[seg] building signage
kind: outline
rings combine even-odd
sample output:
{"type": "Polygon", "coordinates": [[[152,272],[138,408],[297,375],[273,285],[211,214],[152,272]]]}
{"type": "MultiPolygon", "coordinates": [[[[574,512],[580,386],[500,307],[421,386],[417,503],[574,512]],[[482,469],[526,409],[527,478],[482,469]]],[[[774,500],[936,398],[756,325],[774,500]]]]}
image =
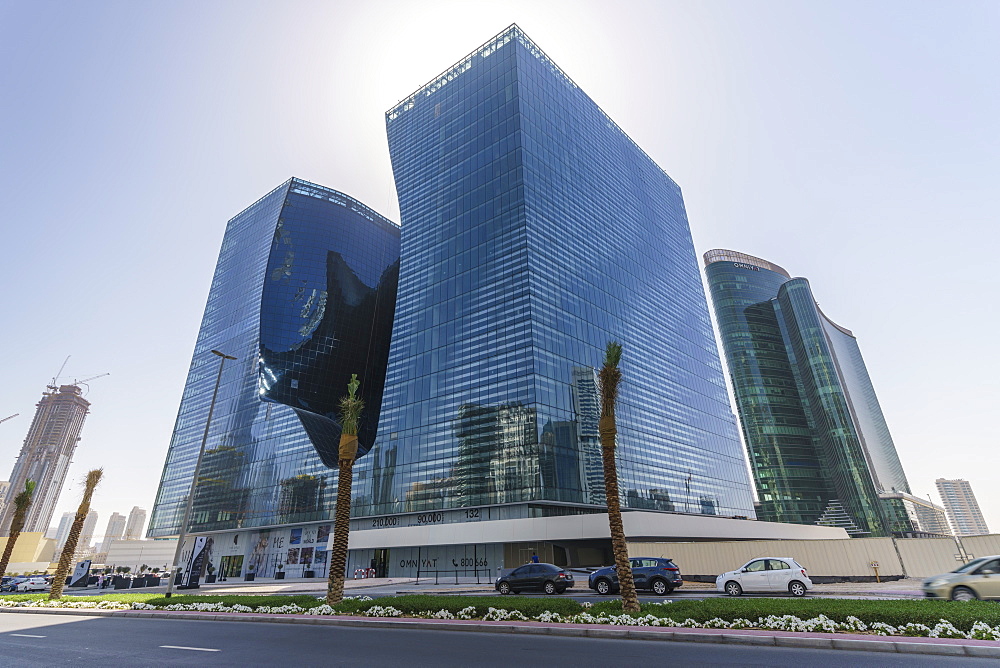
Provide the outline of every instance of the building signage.
{"type": "Polygon", "coordinates": [[[748,269],[754,271],[762,271],[759,267],[743,263],[734,263],[734,267],[744,269],[748,269]]]}

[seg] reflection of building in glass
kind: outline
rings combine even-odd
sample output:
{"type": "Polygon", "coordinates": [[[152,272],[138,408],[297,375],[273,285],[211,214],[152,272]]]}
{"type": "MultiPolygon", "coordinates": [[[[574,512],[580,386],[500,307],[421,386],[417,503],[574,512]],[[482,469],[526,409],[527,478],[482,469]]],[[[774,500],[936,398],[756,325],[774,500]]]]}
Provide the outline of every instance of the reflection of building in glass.
{"type": "Polygon", "coordinates": [[[292,178],[235,217],[228,223],[150,524],[150,537],[176,534],[204,429],[219,361],[209,350],[216,349],[238,357],[225,365],[194,503],[191,526],[196,532],[325,520],[332,506],[336,475],[325,464],[335,463],[339,432],[335,417],[336,400],[344,393],[352,372],[359,375],[366,412],[359,440],[363,453],[374,443],[394,308],[399,256],[399,227],[342,193],[292,178]]]}
{"type": "MultiPolygon", "coordinates": [[[[83,398],[81,389],[76,385],[63,385],[58,387],[48,386],[37,406],[30,428],[10,477],[10,498],[24,490],[26,481],[31,480],[37,483],[25,520],[24,532],[48,532],[57,501],[63,488],[70,464],[89,410],[90,402],[83,398]]],[[[15,508],[11,502],[0,507],[0,536],[8,535],[15,508]]]]}
{"type": "Polygon", "coordinates": [[[378,447],[393,446],[395,469],[391,484],[374,491],[373,461],[358,463],[358,513],[384,512],[390,499],[406,499],[409,508],[459,508],[503,503],[506,518],[565,514],[602,511],[603,483],[596,429],[596,394],[592,368],[601,362],[607,340],[616,338],[625,344],[617,453],[621,488],[625,504],[675,497],[692,470],[692,494],[717,497],[719,514],[752,515],[751,493],[724,383],[679,187],[572,81],[514,25],[386,113],[387,133],[403,223],[400,284],[378,447]]]}
{"type": "Polygon", "coordinates": [[[935,482],[955,535],[960,536],[982,535],[988,534],[989,530],[969,482],[963,479],[949,479],[939,478],[935,482]]]}
{"type": "Polygon", "coordinates": [[[792,278],[784,269],[765,260],[733,251],[715,250],[705,253],[706,271],[758,492],[762,520],[844,527],[851,535],[883,535],[888,532],[879,493],[909,493],[909,487],[854,335],[825,316],[819,309],[806,278],[792,278]]]}
{"type": "Polygon", "coordinates": [[[945,509],[925,499],[901,492],[880,494],[882,505],[885,512],[889,530],[895,535],[906,537],[920,537],[926,535],[951,535],[945,509]]]}

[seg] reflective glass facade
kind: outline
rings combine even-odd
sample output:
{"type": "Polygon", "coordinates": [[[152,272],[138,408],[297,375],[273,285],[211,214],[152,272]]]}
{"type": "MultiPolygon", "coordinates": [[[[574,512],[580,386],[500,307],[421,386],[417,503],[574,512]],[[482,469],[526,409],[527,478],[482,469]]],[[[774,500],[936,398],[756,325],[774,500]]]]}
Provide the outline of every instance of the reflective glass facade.
{"type": "Polygon", "coordinates": [[[880,491],[910,492],[853,333],[832,322],[819,310],[807,279],[791,277],[784,269],[759,258],[731,251],[716,250],[705,253],[706,271],[758,493],[762,520],[842,526],[854,535],[884,535],[888,529],[878,497],[880,491]]]}
{"type": "Polygon", "coordinates": [[[400,283],[383,408],[376,447],[357,467],[355,513],[378,515],[503,504],[492,519],[601,511],[604,498],[597,429],[597,390],[594,372],[609,338],[623,342],[625,350],[618,422],[620,486],[625,507],[752,517],[752,496],[715,344],[680,189],[598,106],[514,25],[388,112],[386,127],[403,222],[400,283]]]}
{"type": "Polygon", "coordinates": [[[149,528],[150,537],[177,535],[204,429],[220,360],[209,351],[216,349],[238,358],[225,364],[194,501],[191,529],[195,531],[215,531],[329,519],[335,501],[336,473],[323,463],[334,463],[339,430],[335,414],[335,400],[345,392],[351,373],[358,373],[367,410],[359,438],[362,453],[374,443],[388,353],[398,277],[399,227],[345,194],[292,178],[228,222],[149,528]]]}

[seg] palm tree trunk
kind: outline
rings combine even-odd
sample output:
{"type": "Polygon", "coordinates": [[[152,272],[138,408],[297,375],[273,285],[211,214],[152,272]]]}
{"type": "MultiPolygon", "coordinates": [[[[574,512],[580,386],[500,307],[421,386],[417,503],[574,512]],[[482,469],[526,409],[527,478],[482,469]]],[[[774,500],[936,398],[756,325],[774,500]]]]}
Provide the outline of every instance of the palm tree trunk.
{"type": "Polygon", "coordinates": [[[332,549],[328,581],[327,604],[332,606],[343,601],[344,586],[349,537],[351,505],[351,491],[353,475],[353,467],[357,450],[358,439],[356,435],[342,434],[341,438],[336,507],[332,549]]]}
{"type": "Polygon", "coordinates": [[[640,608],[634,583],[633,574],[630,566],[621,512],[615,455],[616,424],[614,415],[600,418],[599,427],[601,440],[606,496],[613,553],[618,576],[624,612],[639,612],[640,608]]]}
{"type": "Polygon", "coordinates": [[[14,514],[11,525],[10,533],[3,553],[0,557],[0,576],[4,575],[8,566],[16,542],[24,526],[24,513],[14,514]]]}
{"type": "Polygon", "coordinates": [[[9,503],[13,504],[15,511],[12,518],[8,539],[3,553],[0,557],[0,576],[4,575],[9,564],[14,547],[25,525],[27,513],[33,499],[33,492],[36,486],[34,481],[28,480],[25,484],[25,489],[12,497],[9,503]]]}
{"type": "Polygon", "coordinates": [[[94,491],[103,474],[103,469],[97,469],[88,471],[83,498],[77,511],[66,542],[61,554],[56,572],[53,578],[49,596],[49,600],[55,600],[61,598],[66,578],[73,560],[84,523],[90,510],[90,505],[94,491]]]}

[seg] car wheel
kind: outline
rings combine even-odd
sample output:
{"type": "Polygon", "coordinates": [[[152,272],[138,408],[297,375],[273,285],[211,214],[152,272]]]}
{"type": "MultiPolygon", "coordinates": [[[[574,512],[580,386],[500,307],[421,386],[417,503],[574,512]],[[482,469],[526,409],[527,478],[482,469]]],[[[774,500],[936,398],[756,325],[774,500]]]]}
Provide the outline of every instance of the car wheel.
{"type": "Polygon", "coordinates": [[[951,594],[951,599],[957,601],[968,601],[975,600],[978,598],[974,591],[966,587],[956,587],[951,594]]]}
{"type": "Polygon", "coordinates": [[[611,585],[609,581],[603,578],[599,578],[595,584],[596,590],[599,594],[604,595],[608,595],[611,590],[611,585]]]}
{"type": "Polygon", "coordinates": [[[792,581],[789,585],[789,592],[795,597],[801,597],[805,596],[807,590],[805,586],[802,582],[796,581],[792,581]]]}
{"type": "Polygon", "coordinates": [[[544,593],[550,595],[556,593],[556,587],[554,582],[550,581],[546,581],[543,586],[544,593]]]}
{"type": "Polygon", "coordinates": [[[503,595],[507,595],[511,593],[511,588],[508,582],[501,582],[498,586],[499,593],[503,595]]]}
{"type": "Polygon", "coordinates": [[[657,595],[666,595],[670,590],[665,581],[661,579],[655,579],[652,583],[652,591],[657,595]]]}
{"type": "Polygon", "coordinates": [[[727,595],[735,597],[742,595],[743,591],[741,585],[734,581],[728,581],[725,586],[725,591],[727,595]]]}

